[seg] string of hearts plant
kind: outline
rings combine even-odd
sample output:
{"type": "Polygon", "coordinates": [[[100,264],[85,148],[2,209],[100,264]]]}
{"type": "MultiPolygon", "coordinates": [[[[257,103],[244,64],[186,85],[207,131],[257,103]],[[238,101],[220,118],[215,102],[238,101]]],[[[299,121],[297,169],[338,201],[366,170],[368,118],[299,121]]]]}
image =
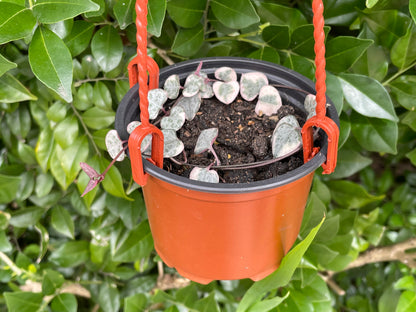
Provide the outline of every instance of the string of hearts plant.
{"type": "MultiPolygon", "coordinates": [[[[225,105],[231,104],[240,94],[243,99],[249,102],[257,100],[254,110],[258,116],[271,116],[276,114],[282,105],[282,101],[279,92],[276,88],[286,86],[269,85],[267,76],[259,72],[248,72],[242,74],[239,81],[236,73],[231,67],[220,67],[215,72],[215,79],[211,79],[201,71],[202,61],[195,72],[189,75],[186,79],[183,87],[181,86],[179,76],[174,74],[167,78],[162,88],[153,89],[148,92],[149,108],[149,119],[160,127],[164,136],[164,158],[170,158],[175,164],[195,166],[189,174],[190,179],[214,183],[219,183],[219,175],[215,169],[225,170],[254,168],[267,165],[292,155],[301,149],[302,145],[301,129],[298,121],[294,115],[287,115],[279,120],[271,137],[273,159],[260,161],[254,163],[239,165],[222,165],[213,147],[219,132],[219,128],[210,128],[201,130],[194,149],[194,154],[200,154],[209,151],[214,156],[214,160],[208,167],[201,167],[188,164],[183,142],[177,136],[177,131],[181,129],[185,122],[193,120],[200,108],[203,99],[215,97],[225,105]],[[174,158],[182,153],[184,161],[179,161],[174,158]],[[170,103],[170,109],[166,112],[165,103],[170,103]]],[[[90,181],[82,195],[83,196],[97,186],[104,178],[109,169],[117,161],[123,161],[126,155],[127,141],[121,140],[116,130],[111,130],[106,134],[105,142],[109,153],[113,160],[105,171],[101,175],[86,163],[80,164],[85,173],[90,177],[90,181]]],[[[309,118],[315,114],[316,101],[314,95],[307,93],[304,103],[309,118]]],[[[142,141],[141,150],[143,155],[151,155],[151,134],[142,141]]],[[[131,134],[136,127],[140,125],[140,121],[133,121],[127,127],[127,132],[131,134]]]]}

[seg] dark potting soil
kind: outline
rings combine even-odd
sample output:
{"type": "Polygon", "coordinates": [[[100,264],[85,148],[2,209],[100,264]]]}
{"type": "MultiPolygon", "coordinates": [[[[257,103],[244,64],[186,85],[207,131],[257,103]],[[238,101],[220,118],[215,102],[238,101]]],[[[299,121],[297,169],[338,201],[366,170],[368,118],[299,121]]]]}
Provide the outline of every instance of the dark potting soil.
{"type": "MultiPolygon", "coordinates": [[[[213,146],[220,160],[222,165],[248,164],[264,160],[272,159],[271,137],[278,121],[286,115],[291,114],[297,118],[301,127],[305,122],[305,114],[289,105],[282,105],[277,114],[272,116],[258,116],[254,110],[256,103],[246,101],[239,97],[229,105],[222,104],[216,98],[204,99],[196,116],[192,121],[186,121],[184,125],[177,133],[178,137],[184,144],[188,164],[206,167],[214,162],[214,157],[210,151],[197,155],[193,151],[199,135],[202,130],[215,127],[219,128],[219,134],[213,146]]],[[[295,169],[303,164],[302,150],[293,155],[269,165],[247,169],[228,170],[216,169],[220,177],[220,182],[227,183],[245,183],[268,179],[295,169]]],[[[188,177],[194,166],[177,164],[168,159],[164,159],[165,169],[175,174],[188,177]]],[[[174,158],[184,162],[183,153],[174,158]]]]}

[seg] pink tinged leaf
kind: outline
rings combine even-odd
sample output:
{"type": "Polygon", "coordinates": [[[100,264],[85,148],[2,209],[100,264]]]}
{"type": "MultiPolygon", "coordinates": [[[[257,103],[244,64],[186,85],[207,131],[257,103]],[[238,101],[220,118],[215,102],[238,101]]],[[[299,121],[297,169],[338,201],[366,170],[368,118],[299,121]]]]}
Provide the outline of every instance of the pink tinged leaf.
{"type": "Polygon", "coordinates": [[[251,101],[255,99],[258,95],[261,88],[269,83],[266,75],[262,73],[258,72],[248,72],[250,73],[245,73],[241,75],[240,82],[240,93],[243,98],[247,101],[251,101]]]}
{"type": "Polygon", "coordinates": [[[186,116],[185,112],[182,107],[178,106],[176,106],[171,109],[170,114],[171,115],[162,118],[160,123],[160,127],[163,129],[168,130],[173,130],[177,131],[182,127],[185,122],[186,118],[186,116]]]}
{"type": "Polygon", "coordinates": [[[163,106],[167,100],[168,96],[166,91],[162,89],[153,89],[148,92],[148,97],[149,105],[148,109],[149,115],[149,119],[153,120],[153,119],[157,118],[158,115],[163,106]]]}
{"type": "Polygon", "coordinates": [[[276,126],[272,136],[272,151],[274,158],[282,157],[289,154],[300,147],[302,144],[302,139],[300,126],[295,116],[291,115],[287,115],[280,120],[276,126]]]}
{"type": "Polygon", "coordinates": [[[214,170],[210,170],[206,168],[202,168],[196,167],[191,171],[189,179],[205,182],[212,183],[219,183],[219,178],[218,173],[214,170]]]}
{"type": "Polygon", "coordinates": [[[95,179],[90,179],[90,180],[87,185],[87,186],[84,191],[82,195],[80,196],[82,197],[86,196],[85,195],[91,191],[97,186],[100,181],[101,180],[95,179]]]}
{"type": "Polygon", "coordinates": [[[277,89],[272,86],[266,86],[262,87],[259,93],[259,97],[255,109],[256,115],[261,115],[263,114],[269,116],[276,114],[282,105],[282,101],[279,93],[277,89]]]}
{"type": "Polygon", "coordinates": [[[219,67],[215,72],[215,77],[219,80],[221,80],[225,82],[236,81],[237,81],[237,75],[234,69],[233,69],[229,67],[219,67]]]}
{"type": "Polygon", "coordinates": [[[307,119],[308,119],[316,115],[316,107],[317,103],[316,100],[316,96],[312,94],[308,94],[305,98],[304,102],[304,106],[305,108],[308,113],[307,119]]]}
{"type": "Polygon", "coordinates": [[[86,163],[82,162],[80,164],[81,169],[85,172],[90,179],[97,178],[101,175],[96,171],[96,170],[86,163]]]}
{"type": "Polygon", "coordinates": [[[239,84],[237,81],[223,82],[218,82],[218,81],[213,84],[213,89],[214,93],[218,100],[225,104],[229,104],[233,102],[236,98],[239,92],[239,84]]]}
{"type": "Polygon", "coordinates": [[[162,130],[162,132],[164,136],[164,156],[165,158],[169,158],[174,157],[178,155],[184,150],[184,146],[183,142],[178,139],[175,130],[162,130]]]}
{"type": "Polygon", "coordinates": [[[204,78],[195,74],[191,74],[186,78],[183,91],[182,90],[182,95],[185,97],[191,97],[197,94],[203,86],[204,84],[204,78]]]}
{"type": "Polygon", "coordinates": [[[116,130],[111,130],[106,134],[105,141],[105,142],[108,152],[112,158],[113,159],[114,159],[119,155],[117,159],[115,160],[120,161],[124,160],[124,159],[126,155],[125,153],[120,153],[124,148],[123,149],[123,144],[116,130]]]}
{"type": "Polygon", "coordinates": [[[171,99],[175,99],[178,97],[181,86],[180,84],[180,80],[178,75],[170,75],[166,80],[163,88],[167,93],[168,98],[171,99]]]}
{"type": "Polygon", "coordinates": [[[185,112],[186,116],[186,120],[192,121],[196,114],[199,110],[201,103],[201,98],[199,93],[191,97],[181,97],[178,101],[176,105],[182,107],[185,112]]]}
{"type": "Polygon", "coordinates": [[[194,151],[195,154],[199,154],[204,152],[210,149],[215,141],[218,135],[218,128],[210,128],[208,129],[202,130],[197,140],[194,151]]]}

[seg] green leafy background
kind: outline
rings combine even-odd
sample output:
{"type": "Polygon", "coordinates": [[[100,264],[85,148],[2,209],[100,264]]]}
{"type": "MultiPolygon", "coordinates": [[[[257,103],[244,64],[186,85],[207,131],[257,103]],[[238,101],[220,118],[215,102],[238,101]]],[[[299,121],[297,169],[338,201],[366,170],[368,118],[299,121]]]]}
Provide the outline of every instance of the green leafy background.
{"type": "MultiPolygon", "coordinates": [[[[163,266],[155,252],[141,192],[132,179],[128,160],[112,168],[101,186],[81,199],[80,195],[88,182],[88,177],[80,171],[79,162],[86,162],[100,172],[111,162],[105,151],[104,136],[113,125],[117,105],[128,90],[127,64],[136,52],[134,0],[2,0],[0,7],[0,310],[17,311],[210,311],[364,311],[399,312],[416,311],[415,254],[416,210],[416,1],[356,0],[341,1],[325,0],[327,76],[328,93],[339,112],[341,123],[338,166],[331,176],[316,175],[297,244],[284,259],[279,269],[264,280],[255,283],[249,280],[217,281],[202,285],[184,280],[172,269],[163,266]]],[[[148,7],[148,53],[162,67],[188,59],[207,56],[244,56],[281,64],[314,80],[314,57],[311,1],[223,0],[150,0],[148,7]]]]}

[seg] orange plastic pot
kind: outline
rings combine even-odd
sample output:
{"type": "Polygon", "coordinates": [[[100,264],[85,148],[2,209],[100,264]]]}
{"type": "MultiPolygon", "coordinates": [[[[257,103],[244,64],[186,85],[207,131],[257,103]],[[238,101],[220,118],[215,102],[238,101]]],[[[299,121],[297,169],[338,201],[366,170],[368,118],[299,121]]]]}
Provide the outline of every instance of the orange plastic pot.
{"type": "MultiPolygon", "coordinates": [[[[175,267],[180,274],[194,281],[205,284],[213,280],[250,278],[257,281],[277,269],[283,256],[290,250],[298,235],[314,172],[326,160],[327,140],[325,133],[321,133],[321,138],[318,143],[320,150],[309,162],[294,170],[274,178],[251,183],[231,184],[217,184],[195,181],[172,174],[143,159],[144,169],[149,176],[143,192],[156,251],[168,266],[175,267]]],[[[268,76],[270,84],[278,84],[300,89],[314,94],[314,85],[312,81],[297,73],[272,63],[250,59],[222,57],[188,61],[163,68],[160,73],[161,86],[169,75],[178,74],[182,81],[203,61],[203,71],[211,76],[217,67],[229,66],[235,69],[238,74],[251,71],[260,71],[268,76]]],[[[127,124],[140,116],[137,84],[129,91],[120,104],[117,112],[115,126],[122,140],[128,140],[127,124]]],[[[280,89],[283,103],[292,105],[303,111],[304,93],[290,89],[280,89]]],[[[328,98],[327,116],[339,124],[338,113],[328,98]]]]}

